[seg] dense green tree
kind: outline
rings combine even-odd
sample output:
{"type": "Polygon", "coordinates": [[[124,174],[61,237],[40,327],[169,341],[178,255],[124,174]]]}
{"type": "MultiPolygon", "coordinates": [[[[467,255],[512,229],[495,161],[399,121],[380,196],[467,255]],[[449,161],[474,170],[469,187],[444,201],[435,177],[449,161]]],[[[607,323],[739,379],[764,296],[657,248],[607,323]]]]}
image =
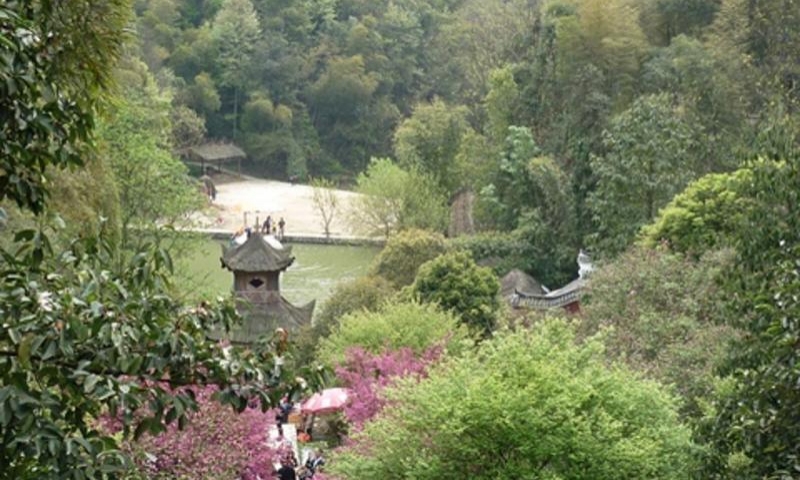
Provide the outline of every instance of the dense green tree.
{"type": "Polygon", "coordinates": [[[332,327],[337,324],[339,320],[348,314],[363,310],[374,311],[393,295],[395,291],[390,283],[382,277],[374,275],[368,275],[351,281],[337,285],[331,295],[322,306],[319,314],[315,319],[314,326],[319,328],[320,338],[328,335],[332,327]]]}
{"type": "Polygon", "coordinates": [[[621,251],[630,243],[641,226],[650,222],[662,207],[695,176],[695,141],[691,127],[675,110],[668,95],[663,94],[637,99],[630,109],[615,117],[602,139],[606,150],[605,155],[592,157],[591,164],[597,179],[597,189],[592,194],[590,200],[597,226],[597,233],[592,240],[599,254],[612,255],[621,251]]]}
{"type": "MultiPolygon", "coordinates": [[[[560,76],[576,76],[588,63],[597,68],[602,75],[604,92],[615,100],[615,107],[620,110],[625,107],[633,99],[638,72],[648,50],[646,38],[637,21],[637,11],[634,5],[623,0],[582,0],[577,2],[574,11],[567,15],[558,15],[556,22],[556,42],[559,59],[560,76]]],[[[554,13],[558,11],[568,12],[571,4],[564,2],[560,6],[552,5],[549,10],[554,13]]]]}
{"type": "Polygon", "coordinates": [[[426,379],[402,381],[386,393],[390,406],[354,436],[354,445],[335,455],[327,469],[341,478],[462,478],[489,479],[514,477],[620,479],[641,478],[688,479],[693,463],[689,429],[678,423],[674,400],[655,383],[643,381],[624,367],[607,367],[602,358],[602,347],[597,338],[576,346],[572,329],[564,321],[550,320],[529,331],[501,335],[482,344],[479,350],[430,368],[426,379]]]}
{"type": "MultiPolygon", "coordinates": [[[[58,239],[71,239],[79,236],[90,237],[104,234],[112,244],[121,240],[121,218],[122,214],[116,178],[107,158],[94,153],[92,158],[85,160],[83,168],[72,170],[54,170],[48,174],[52,182],[49,187],[50,198],[48,210],[61,216],[65,223],[63,231],[59,232],[58,239]]],[[[15,223],[16,228],[23,226],[15,223]]]]}
{"type": "Polygon", "coordinates": [[[181,32],[179,28],[180,14],[176,0],[149,0],[143,10],[138,14],[137,31],[139,37],[143,59],[151,70],[156,70],[163,65],[175,48],[181,32]]]}
{"type": "Polygon", "coordinates": [[[574,210],[567,177],[559,166],[552,158],[541,155],[541,151],[534,141],[530,129],[513,126],[509,129],[499,166],[492,183],[482,190],[477,214],[480,222],[505,230],[515,229],[516,241],[528,244],[526,251],[528,258],[525,265],[516,265],[536,272],[536,276],[544,281],[563,282],[565,272],[574,270],[574,259],[578,249],[574,210]]]}
{"type": "Polygon", "coordinates": [[[176,152],[180,152],[190,147],[198,145],[204,140],[206,133],[205,120],[195,111],[183,105],[173,105],[170,111],[170,115],[171,133],[170,142],[176,152]]]}
{"type": "Polygon", "coordinates": [[[747,131],[743,121],[749,102],[745,87],[739,79],[743,74],[737,62],[729,54],[704,44],[699,40],[681,35],[672,40],[669,46],[660,50],[644,65],[643,81],[647,91],[667,93],[674,98],[686,117],[691,119],[694,128],[703,135],[703,142],[698,146],[700,155],[698,167],[703,173],[729,169],[736,166],[738,150],[742,148],[743,141],[742,134],[747,131]]]}
{"type": "Polygon", "coordinates": [[[800,340],[799,305],[800,282],[798,278],[797,259],[800,253],[799,220],[800,164],[795,156],[783,162],[763,162],[750,165],[753,170],[753,179],[749,186],[753,205],[743,213],[745,228],[736,230],[734,240],[737,251],[733,269],[726,274],[725,291],[730,322],[744,331],[743,337],[730,352],[730,359],[722,373],[728,381],[712,411],[704,433],[714,448],[706,466],[705,476],[712,478],[792,478],[798,470],[798,446],[800,442],[797,412],[800,407],[800,392],[797,387],[798,358],[797,345],[800,340]]]}
{"type": "Polygon", "coordinates": [[[673,387],[682,399],[681,412],[695,418],[702,416],[702,406],[712,399],[715,370],[725,357],[729,342],[736,337],[737,329],[724,323],[724,313],[720,307],[725,297],[718,283],[732,263],[733,251],[711,251],[696,261],[663,248],[637,248],[630,249],[610,263],[602,266],[591,273],[584,301],[581,306],[580,333],[591,336],[602,329],[607,329],[605,336],[606,353],[610,358],[627,363],[633,369],[643,372],[647,377],[673,387]]]}
{"type": "Polygon", "coordinates": [[[259,20],[250,0],[226,0],[214,18],[211,31],[211,36],[216,47],[216,52],[219,56],[220,78],[220,85],[233,89],[232,107],[232,138],[236,140],[238,127],[238,111],[243,91],[248,85],[248,79],[252,66],[252,60],[253,52],[260,34],[259,20]]]}
{"type": "Polygon", "coordinates": [[[719,7],[720,0],[648,0],[640,7],[640,18],[642,29],[653,44],[664,46],[669,45],[675,37],[684,34],[694,37],[699,36],[703,28],[711,23],[719,7]]]}
{"type": "Polygon", "coordinates": [[[389,238],[384,248],[374,260],[370,270],[372,274],[380,276],[384,278],[397,288],[403,287],[413,282],[420,266],[446,252],[447,246],[444,238],[441,234],[420,230],[410,229],[401,232],[389,238]]]}
{"type": "Polygon", "coordinates": [[[789,59],[796,58],[800,49],[800,12],[782,1],[772,0],[757,2],[750,2],[742,0],[723,0],[712,28],[716,48],[732,50],[743,56],[747,65],[752,65],[756,70],[745,67],[740,73],[753,75],[750,93],[763,105],[775,100],[775,96],[796,112],[800,98],[798,83],[800,76],[800,67],[789,59]]]}
{"type": "Polygon", "coordinates": [[[123,67],[135,72],[141,83],[120,84],[124,96],[108,114],[98,122],[98,136],[101,153],[114,173],[120,200],[123,243],[127,245],[135,244],[140,236],[131,230],[149,229],[157,224],[177,224],[186,220],[186,216],[200,205],[200,193],[188,177],[186,167],[171,154],[170,98],[160,91],[144,65],[133,61],[123,67]]]}
{"type": "Polygon", "coordinates": [[[193,78],[193,83],[185,88],[178,96],[179,102],[184,104],[191,108],[200,114],[207,116],[219,110],[221,106],[221,100],[215,84],[210,76],[206,73],[201,73],[193,78]]]}
{"type": "Polygon", "coordinates": [[[515,0],[504,2],[489,2],[477,0],[462,1],[441,28],[429,48],[435,61],[430,67],[430,73],[435,80],[437,94],[451,101],[456,101],[472,108],[476,107],[484,97],[494,70],[519,60],[532,26],[536,23],[540,7],[538,3],[525,0],[515,0]]]}
{"type": "Polygon", "coordinates": [[[531,190],[531,178],[528,174],[527,168],[532,159],[540,156],[542,152],[535,142],[530,129],[524,127],[510,126],[506,134],[505,141],[498,168],[494,173],[494,177],[491,183],[482,189],[481,196],[484,212],[484,223],[506,230],[510,230],[517,227],[525,209],[530,205],[530,198],[526,198],[525,194],[531,190]]]}
{"type": "Polygon", "coordinates": [[[493,140],[497,143],[504,141],[509,132],[509,127],[513,126],[516,117],[513,112],[519,107],[520,97],[519,87],[515,81],[513,69],[509,66],[491,72],[489,79],[490,88],[485,99],[488,129],[493,140]]]}
{"type": "Polygon", "coordinates": [[[447,311],[451,312],[461,319],[466,325],[486,336],[490,334],[495,328],[500,305],[498,294],[500,286],[496,276],[489,268],[479,267],[466,251],[455,251],[440,256],[420,266],[410,292],[414,298],[424,303],[432,303],[447,311]]]}
{"type": "Polygon", "coordinates": [[[322,76],[310,86],[309,91],[312,121],[318,130],[330,132],[322,138],[336,159],[347,160],[348,164],[362,166],[373,152],[363,150],[359,151],[354,150],[353,140],[357,137],[362,126],[359,118],[369,110],[372,97],[378,84],[376,74],[366,71],[363,56],[358,55],[346,58],[334,58],[330,60],[322,76]]]}
{"type": "Polygon", "coordinates": [[[250,160],[260,165],[262,171],[270,175],[303,178],[307,176],[307,163],[303,152],[294,135],[294,112],[290,107],[274,102],[264,94],[259,92],[253,94],[251,99],[245,104],[241,118],[243,135],[242,142],[250,160]]]}
{"type": "Polygon", "coordinates": [[[6,3],[0,7],[0,58],[0,136],[0,199],[10,198],[19,206],[39,213],[43,211],[47,194],[45,172],[48,167],[60,168],[84,165],[85,147],[90,141],[94,113],[101,99],[99,91],[111,81],[110,67],[120,55],[123,38],[122,27],[128,20],[128,1],[116,0],[102,6],[87,1],[34,3],[29,1],[6,3]],[[59,38],[60,42],[50,42],[48,38],[59,38]]]}
{"type": "Polygon", "coordinates": [[[340,283],[336,286],[328,299],[323,303],[318,314],[314,316],[313,325],[304,327],[296,336],[296,349],[293,355],[294,364],[298,366],[311,365],[316,359],[316,351],[321,340],[329,335],[334,328],[345,315],[361,311],[377,311],[380,306],[394,295],[395,291],[391,284],[385,279],[379,276],[368,275],[346,282],[340,283]]]}

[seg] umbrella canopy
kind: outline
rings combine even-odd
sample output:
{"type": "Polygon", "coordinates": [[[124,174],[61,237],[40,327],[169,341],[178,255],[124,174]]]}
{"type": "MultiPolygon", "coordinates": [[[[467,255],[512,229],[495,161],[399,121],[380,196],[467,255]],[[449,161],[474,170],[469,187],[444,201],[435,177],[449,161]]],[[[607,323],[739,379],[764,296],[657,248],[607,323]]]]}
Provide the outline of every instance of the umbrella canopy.
{"type": "Polygon", "coordinates": [[[305,414],[319,414],[330,413],[343,409],[349,398],[349,393],[347,389],[339,388],[329,388],[316,393],[301,405],[301,412],[305,414]]]}

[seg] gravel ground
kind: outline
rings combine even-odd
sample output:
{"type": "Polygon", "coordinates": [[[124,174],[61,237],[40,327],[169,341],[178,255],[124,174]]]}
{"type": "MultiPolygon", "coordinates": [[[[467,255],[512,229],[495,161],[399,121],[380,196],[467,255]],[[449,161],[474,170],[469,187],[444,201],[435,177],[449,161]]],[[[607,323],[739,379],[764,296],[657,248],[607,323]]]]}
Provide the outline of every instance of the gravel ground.
{"type": "MultiPolygon", "coordinates": [[[[286,223],[285,231],[286,235],[321,236],[325,234],[321,215],[313,203],[313,188],[309,186],[262,179],[247,178],[221,182],[216,178],[217,195],[208,212],[198,219],[205,227],[233,231],[243,226],[246,212],[248,225],[253,225],[256,217],[262,224],[267,215],[271,215],[275,223],[283,216],[286,223]]],[[[352,201],[359,194],[337,189],[339,204],[331,224],[331,236],[340,237],[351,237],[359,235],[349,227],[346,214],[352,201]]]]}

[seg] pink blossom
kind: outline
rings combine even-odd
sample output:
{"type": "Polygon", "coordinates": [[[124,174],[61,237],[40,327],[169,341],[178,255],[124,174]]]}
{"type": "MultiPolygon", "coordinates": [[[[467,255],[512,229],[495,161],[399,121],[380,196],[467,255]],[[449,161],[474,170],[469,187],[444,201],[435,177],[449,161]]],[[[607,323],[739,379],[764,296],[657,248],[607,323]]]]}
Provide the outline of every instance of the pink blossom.
{"type": "MultiPolygon", "coordinates": [[[[221,405],[210,397],[217,391],[216,386],[193,387],[200,410],[189,414],[189,420],[182,431],[178,428],[177,421],[167,425],[165,432],[154,436],[145,434],[139,440],[126,442],[125,447],[145,474],[162,476],[166,475],[172,478],[240,478],[244,480],[255,480],[259,477],[271,478],[274,462],[279,460],[281,453],[268,445],[268,433],[275,420],[275,411],[261,412],[259,405],[252,405],[238,415],[230,406],[221,405]]],[[[113,429],[117,421],[105,417],[101,422],[113,429]]]]}
{"type": "Polygon", "coordinates": [[[350,423],[352,429],[359,430],[364,423],[376,415],[384,406],[386,402],[381,393],[386,387],[394,383],[397,379],[412,376],[422,379],[425,375],[428,365],[439,358],[442,352],[442,346],[435,346],[430,348],[421,355],[417,357],[409,347],[393,351],[385,351],[379,354],[373,354],[359,347],[354,347],[347,350],[345,362],[335,369],[337,378],[347,387],[351,390],[353,399],[343,412],[350,423]]]}

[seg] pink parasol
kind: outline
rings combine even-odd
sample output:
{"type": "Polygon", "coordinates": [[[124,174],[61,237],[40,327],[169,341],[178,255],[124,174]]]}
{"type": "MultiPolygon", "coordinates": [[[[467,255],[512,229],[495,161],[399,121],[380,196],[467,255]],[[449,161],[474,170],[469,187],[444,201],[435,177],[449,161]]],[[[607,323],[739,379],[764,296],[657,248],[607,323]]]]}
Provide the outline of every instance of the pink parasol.
{"type": "Polygon", "coordinates": [[[349,398],[349,393],[347,389],[341,388],[332,388],[319,391],[313,395],[301,405],[301,412],[305,414],[322,414],[334,412],[343,409],[349,398]]]}

